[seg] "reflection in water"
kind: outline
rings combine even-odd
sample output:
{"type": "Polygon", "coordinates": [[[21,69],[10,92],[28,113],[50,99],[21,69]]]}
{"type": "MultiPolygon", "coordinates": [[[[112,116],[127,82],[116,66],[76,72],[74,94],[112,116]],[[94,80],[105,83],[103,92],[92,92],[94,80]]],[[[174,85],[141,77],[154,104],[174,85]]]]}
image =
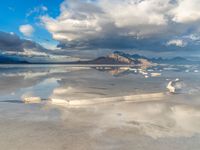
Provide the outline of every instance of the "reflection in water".
{"type": "Polygon", "coordinates": [[[156,103],[152,103],[132,104],[121,104],[114,107],[106,111],[101,118],[100,122],[98,123],[103,132],[109,128],[129,128],[133,130],[137,129],[139,133],[149,136],[153,138],[170,137],[190,137],[196,134],[200,134],[200,106],[195,107],[191,106],[176,104],[156,103]]]}
{"type": "MultiPolygon", "coordinates": [[[[63,65],[59,66],[19,66],[1,66],[0,79],[0,111],[1,113],[0,118],[4,120],[11,118],[19,121],[22,120],[44,122],[62,123],[63,132],[73,131],[79,129],[89,136],[99,139],[104,136],[103,141],[113,134],[112,131],[119,135],[114,136],[110,139],[120,138],[123,134],[124,138],[129,135],[135,138],[142,136],[147,136],[153,139],[170,138],[191,137],[200,134],[200,103],[199,99],[200,83],[200,79],[199,72],[194,70],[199,70],[199,66],[156,66],[151,68],[145,69],[126,67],[107,66],[77,67],[71,67],[63,65]],[[178,94],[169,94],[166,88],[168,83],[178,78],[184,83],[183,91],[178,94]],[[89,126],[89,128],[84,127],[89,126]]],[[[78,132],[76,136],[83,138],[78,132]]],[[[52,132],[49,128],[48,132],[52,132]]]]}
{"type": "Polygon", "coordinates": [[[3,101],[0,101],[0,103],[25,103],[23,101],[19,100],[7,100],[3,101]]]}

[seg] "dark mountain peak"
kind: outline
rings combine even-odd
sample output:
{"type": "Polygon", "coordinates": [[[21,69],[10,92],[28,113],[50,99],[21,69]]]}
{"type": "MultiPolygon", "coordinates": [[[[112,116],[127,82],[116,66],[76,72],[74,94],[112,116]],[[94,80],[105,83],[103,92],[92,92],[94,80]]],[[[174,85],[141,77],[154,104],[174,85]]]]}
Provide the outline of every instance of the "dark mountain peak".
{"type": "Polygon", "coordinates": [[[174,57],[173,60],[177,60],[186,61],[188,59],[181,57],[174,57]]]}
{"type": "Polygon", "coordinates": [[[132,56],[131,54],[130,56],[130,54],[119,51],[115,51],[113,54],[117,55],[131,59],[133,59],[132,56]]]}
{"type": "Polygon", "coordinates": [[[133,55],[119,51],[115,51],[113,54],[118,54],[118,55],[126,57],[132,59],[149,59],[147,57],[139,55],[140,54],[131,54],[133,55]]]}
{"type": "Polygon", "coordinates": [[[127,60],[131,61],[132,64],[141,64],[141,60],[146,63],[149,62],[161,64],[200,64],[200,62],[198,61],[192,61],[187,59],[183,57],[166,58],[159,57],[157,58],[148,58],[144,56],[137,54],[131,54],[133,55],[120,51],[116,51],[112,54],[108,56],[113,56],[114,59],[114,57],[118,58],[122,58],[119,60],[127,60]]]}
{"type": "Polygon", "coordinates": [[[94,64],[116,64],[129,65],[133,65],[141,67],[148,67],[153,65],[153,63],[147,59],[143,59],[145,58],[138,55],[134,57],[136,58],[131,57],[133,56],[132,55],[124,53],[125,52],[116,51],[115,52],[105,57],[100,57],[96,59],[92,60],[94,61],[90,61],[87,63],[94,64]]]}
{"type": "Polygon", "coordinates": [[[134,54],[133,53],[132,58],[139,59],[150,59],[148,58],[147,57],[136,54],[134,54]]]}

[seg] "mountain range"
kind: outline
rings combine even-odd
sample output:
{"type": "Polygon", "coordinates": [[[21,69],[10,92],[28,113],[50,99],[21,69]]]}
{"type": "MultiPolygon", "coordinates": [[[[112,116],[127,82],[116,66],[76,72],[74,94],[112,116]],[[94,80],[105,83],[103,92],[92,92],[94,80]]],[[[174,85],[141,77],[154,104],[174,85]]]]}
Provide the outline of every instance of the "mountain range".
{"type": "MultiPolygon", "coordinates": [[[[100,57],[96,59],[86,62],[84,63],[94,64],[124,64],[140,66],[151,66],[157,64],[166,64],[181,65],[185,65],[200,64],[200,61],[192,61],[182,57],[177,57],[165,59],[161,57],[157,58],[150,58],[136,54],[133,54],[133,55],[119,51],[115,51],[114,53],[109,55],[105,57],[100,57]]],[[[83,63],[85,62],[81,62],[83,63]]]]}
{"type": "MultiPolygon", "coordinates": [[[[55,63],[49,62],[51,63],[37,63],[40,64],[105,64],[112,65],[110,64],[121,65],[130,65],[142,67],[147,67],[152,66],[156,64],[168,64],[185,65],[196,64],[200,64],[200,61],[192,61],[182,57],[176,57],[168,59],[165,59],[161,57],[157,58],[150,58],[136,54],[130,54],[119,51],[116,51],[111,54],[107,56],[99,57],[95,59],[87,61],[68,62],[55,63]]],[[[37,64],[35,63],[30,62],[26,61],[23,61],[17,58],[8,56],[0,55],[0,64],[37,64]]]]}
{"type": "MultiPolygon", "coordinates": [[[[116,52],[113,53],[109,55],[104,57],[100,57],[90,61],[85,62],[85,63],[90,64],[107,64],[111,65],[109,64],[122,65],[131,65],[141,67],[146,67],[144,68],[149,67],[155,65],[152,61],[142,57],[135,58],[128,54],[116,51],[116,52]]],[[[82,63],[84,63],[83,61],[82,63]]]]}

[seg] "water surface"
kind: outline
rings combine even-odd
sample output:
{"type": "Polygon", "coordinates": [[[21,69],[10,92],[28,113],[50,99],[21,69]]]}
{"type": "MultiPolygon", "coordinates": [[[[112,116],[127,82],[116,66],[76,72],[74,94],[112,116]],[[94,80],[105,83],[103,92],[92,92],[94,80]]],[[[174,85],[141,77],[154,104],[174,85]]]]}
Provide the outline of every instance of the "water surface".
{"type": "Polygon", "coordinates": [[[0,65],[0,144],[2,149],[10,150],[17,149],[23,150],[32,149],[64,150],[68,149],[73,150],[91,149],[92,150],[125,150],[136,149],[140,150],[147,149],[151,150],[160,149],[164,150],[175,149],[198,150],[200,146],[200,88],[200,79],[199,66],[162,66],[146,69],[142,69],[126,67],[106,66],[77,66],[55,65],[0,65]],[[183,84],[182,90],[178,93],[174,94],[169,93],[166,87],[169,81],[176,79],[179,78],[183,84]]]}

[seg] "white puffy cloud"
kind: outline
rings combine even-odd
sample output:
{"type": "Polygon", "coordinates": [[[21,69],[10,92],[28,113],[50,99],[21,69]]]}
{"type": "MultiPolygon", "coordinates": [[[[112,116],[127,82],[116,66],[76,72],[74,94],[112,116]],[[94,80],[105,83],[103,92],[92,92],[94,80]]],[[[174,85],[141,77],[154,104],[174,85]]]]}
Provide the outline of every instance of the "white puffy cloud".
{"type": "Polygon", "coordinates": [[[26,13],[26,17],[28,17],[36,13],[39,14],[43,14],[43,13],[48,11],[48,8],[46,6],[43,5],[35,7],[26,13]]]}
{"type": "Polygon", "coordinates": [[[93,35],[100,31],[101,27],[99,23],[100,19],[100,12],[97,11],[98,7],[91,3],[77,3],[77,1],[71,1],[71,4],[66,1],[62,3],[61,8],[61,13],[59,17],[55,19],[51,18],[47,16],[43,16],[42,19],[48,31],[49,30],[52,34],[54,39],[61,41],[70,41],[84,37],[93,35]]]}
{"type": "Polygon", "coordinates": [[[167,42],[168,47],[169,46],[173,45],[179,47],[184,47],[188,44],[187,43],[180,39],[174,39],[167,42]]]}
{"type": "Polygon", "coordinates": [[[115,23],[118,27],[133,27],[141,25],[163,25],[167,24],[167,14],[166,12],[172,7],[170,3],[169,5],[169,0],[161,0],[163,1],[156,0],[146,0],[142,1],[136,0],[131,0],[119,1],[113,2],[108,0],[104,0],[99,4],[104,11],[112,17],[115,23]]]}
{"type": "Polygon", "coordinates": [[[177,0],[177,7],[172,10],[173,17],[173,21],[180,23],[187,23],[191,22],[198,21],[200,20],[200,4],[199,0],[177,0]]]}
{"type": "Polygon", "coordinates": [[[100,35],[111,34],[107,32],[118,32],[119,35],[124,35],[129,36],[141,34],[148,34],[157,31],[160,26],[164,26],[168,23],[166,11],[172,7],[169,3],[170,0],[165,0],[161,1],[153,0],[140,1],[130,0],[123,0],[125,1],[116,0],[115,2],[107,0],[103,0],[101,1],[93,2],[71,1],[64,1],[61,6],[61,14],[55,19],[48,16],[43,16],[42,20],[46,27],[52,34],[54,39],[61,41],[70,41],[78,39],[85,37],[88,38],[95,37],[100,35]]]}
{"type": "MultiPolygon", "coordinates": [[[[115,47],[124,48],[129,48],[138,47],[147,44],[142,48],[148,48],[156,45],[160,42],[159,48],[167,45],[161,43],[165,43],[171,39],[187,35],[188,34],[193,34],[187,32],[199,32],[198,21],[200,21],[200,11],[199,13],[200,3],[196,0],[191,1],[189,0],[117,0],[113,1],[109,0],[83,1],[79,0],[74,1],[72,0],[65,0],[61,5],[61,11],[59,16],[55,18],[48,16],[42,16],[41,19],[45,27],[52,35],[54,39],[60,42],[60,47],[65,48],[101,48],[102,44],[106,48],[117,48],[115,47]],[[196,22],[193,25],[192,22],[196,22]]],[[[179,40],[171,44],[180,47],[185,46],[185,43],[181,43],[179,40]]]]}
{"type": "Polygon", "coordinates": [[[34,28],[29,24],[25,24],[27,25],[21,25],[19,28],[19,30],[23,35],[28,37],[32,35],[34,31],[34,28]]]}

